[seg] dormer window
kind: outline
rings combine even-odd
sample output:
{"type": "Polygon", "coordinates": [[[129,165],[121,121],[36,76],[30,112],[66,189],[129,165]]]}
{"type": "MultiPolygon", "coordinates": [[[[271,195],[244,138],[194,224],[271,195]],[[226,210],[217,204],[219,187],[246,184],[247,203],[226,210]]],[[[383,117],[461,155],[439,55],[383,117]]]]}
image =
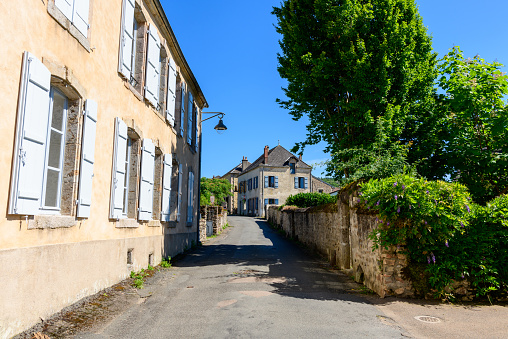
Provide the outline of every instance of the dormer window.
{"type": "Polygon", "coordinates": [[[292,163],[289,164],[290,168],[290,174],[295,174],[296,170],[296,164],[292,162],[292,163]]]}

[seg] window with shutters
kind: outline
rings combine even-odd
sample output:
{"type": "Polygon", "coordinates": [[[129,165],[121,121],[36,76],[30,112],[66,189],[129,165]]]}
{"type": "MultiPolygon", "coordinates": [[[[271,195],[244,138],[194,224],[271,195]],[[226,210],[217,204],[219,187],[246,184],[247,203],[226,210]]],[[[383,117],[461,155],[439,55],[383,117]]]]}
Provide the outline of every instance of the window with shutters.
{"type": "Polygon", "coordinates": [[[185,132],[185,127],[187,123],[186,119],[187,93],[186,84],[182,81],[178,75],[177,82],[177,93],[176,116],[176,121],[177,135],[184,138],[185,132]]]}
{"type": "Polygon", "coordinates": [[[129,84],[130,89],[135,93],[137,97],[141,100],[145,83],[145,77],[144,77],[147,47],[148,27],[145,16],[143,12],[135,0],[124,0],[122,10],[119,58],[119,72],[129,84]]]}
{"type": "Polygon", "coordinates": [[[88,38],[89,33],[92,3],[95,0],[49,0],[47,9],[49,14],[59,23],[61,27],[69,32],[87,51],[91,52],[90,45],[88,38]]]}
{"type": "Polygon", "coordinates": [[[308,178],[306,177],[295,177],[295,188],[298,189],[307,189],[308,187],[308,178]]]}
{"type": "Polygon", "coordinates": [[[296,170],[296,164],[292,162],[289,164],[290,168],[290,174],[295,174],[296,170]]]}
{"type": "MultiPolygon", "coordinates": [[[[116,118],[114,122],[115,126],[113,163],[111,189],[110,218],[118,220],[123,219],[136,219],[139,206],[140,186],[138,178],[140,178],[141,151],[142,141],[138,132],[133,129],[128,127],[120,118],[116,118]]],[[[123,227],[123,225],[117,225],[117,227],[123,227]]]]}
{"type": "Polygon", "coordinates": [[[275,187],[275,176],[268,176],[268,187],[276,188],[275,187]]]}
{"type": "Polygon", "coordinates": [[[47,68],[32,54],[25,52],[23,59],[22,76],[22,83],[20,87],[20,103],[18,111],[15,151],[16,157],[14,158],[9,207],[9,214],[27,215],[56,214],[67,216],[85,218],[90,215],[97,116],[97,104],[91,100],[83,100],[75,89],[63,80],[51,74],[47,68]]]}
{"type": "Polygon", "coordinates": [[[154,175],[153,204],[152,219],[157,220],[161,219],[162,204],[163,182],[164,157],[160,148],[157,147],[155,148],[154,175]]]}

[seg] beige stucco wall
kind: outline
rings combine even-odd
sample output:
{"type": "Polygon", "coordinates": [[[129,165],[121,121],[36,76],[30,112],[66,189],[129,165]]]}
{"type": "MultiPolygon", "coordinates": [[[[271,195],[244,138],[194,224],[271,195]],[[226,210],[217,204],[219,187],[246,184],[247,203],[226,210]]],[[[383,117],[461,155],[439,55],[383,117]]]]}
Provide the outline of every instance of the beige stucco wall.
{"type": "MultiPolygon", "coordinates": [[[[0,292],[0,338],[14,334],[34,324],[39,320],[84,297],[125,278],[131,269],[139,269],[148,265],[148,254],[153,253],[157,264],[163,256],[180,251],[197,237],[197,217],[199,169],[199,153],[192,153],[184,138],[177,137],[173,128],[148,104],[134,95],[118,72],[122,1],[105,1],[91,0],[88,40],[90,51],[49,15],[47,8],[53,1],[27,0],[22,2],[0,1],[0,21],[6,23],[0,35],[0,70],[2,77],[0,84],[0,96],[2,104],[2,122],[0,126],[0,197],[0,231],[2,235],[0,242],[0,267],[4,268],[4,286],[0,292]],[[59,227],[57,222],[45,229],[29,229],[30,217],[7,215],[16,129],[17,110],[23,51],[29,51],[45,64],[54,75],[64,75],[84,99],[94,99],[98,104],[98,116],[91,213],[89,219],[77,220],[70,227],[59,227]],[[150,138],[165,153],[174,153],[180,162],[184,164],[182,216],[180,223],[162,224],[157,221],[141,224],[134,221],[134,228],[118,228],[120,222],[109,220],[110,196],[115,117],[120,117],[130,126],[135,125],[144,138],[150,138]],[[192,225],[187,225],[187,181],[189,168],[193,170],[195,178],[194,216],[192,225]],[[128,248],[134,248],[134,265],[128,266],[125,259],[128,248]]],[[[150,1],[139,1],[148,22],[156,24],[159,28],[159,35],[167,40],[167,45],[176,59],[181,76],[189,85],[201,110],[206,103],[197,93],[197,89],[176,50],[160,17],[153,14],[154,4],[150,1]]]]}

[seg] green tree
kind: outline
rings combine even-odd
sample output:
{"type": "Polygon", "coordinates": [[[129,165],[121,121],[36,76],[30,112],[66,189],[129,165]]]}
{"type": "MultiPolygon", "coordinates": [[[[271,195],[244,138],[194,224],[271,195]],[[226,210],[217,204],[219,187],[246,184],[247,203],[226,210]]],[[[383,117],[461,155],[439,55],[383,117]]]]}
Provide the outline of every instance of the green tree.
{"type": "Polygon", "coordinates": [[[214,178],[210,179],[211,178],[202,177],[200,181],[201,183],[201,193],[200,202],[201,206],[212,205],[210,198],[212,196],[216,197],[213,205],[221,206],[224,202],[226,197],[231,196],[232,186],[227,179],[214,178]]]}
{"type": "Polygon", "coordinates": [[[455,47],[444,57],[439,66],[441,74],[438,83],[441,88],[445,93],[438,98],[439,106],[437,107],[445,118],[446,133],[441,153],[446,154],[448,165],[448,173],[452,179],[460,182],[467,186],[476,201],[483,204],[495,197],[508,191],[508,105],[503,99],[508,93],[508,78],[500,69],[503,65],[496,62],[488,63],[477,55],[473,58],[465,59],[459,47],[455,47]]]}
{"type": "Polygon", "coordinates": [[[304,115],[308,117],[307,134],[306,140],[296,144],[292,151],[301,153],[305,147],[323,141],[327,144],[326,151],[331,153],[332,158],[327,171],[336,178],[348,177],[356,169],[348,167],[335,171],[336,165],[351,160],[352,155],[342,151],[367,149],[375,143],[379,126],[386,126],[382,140],[377,140],[377,145],[390,147],[401,139],[404,131],[408,130],[403,140],[412,141],[417,131],[408,128],[420,113],[428,111],[434,89],[433,84],[436,73],[436,57],[431,50],[431,40],[426,31],[413,0],[284,0],[279,7],[274,7],[273,13],[278,19],[277,32],[283,36],[279,43],[283,53],[278,55],[280,76],[288,81],[284,91],[287,99],[277,100],[282,107],[288,109],[295,120],[301,119],[304,115]]]}

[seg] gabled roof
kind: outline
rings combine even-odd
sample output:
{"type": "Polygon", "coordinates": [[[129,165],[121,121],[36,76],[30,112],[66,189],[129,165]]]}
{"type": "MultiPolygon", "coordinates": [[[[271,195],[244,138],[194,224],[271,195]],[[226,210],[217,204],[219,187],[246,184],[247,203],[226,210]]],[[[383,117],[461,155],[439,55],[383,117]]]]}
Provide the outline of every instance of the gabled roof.
{"type": "MultiPolygon", "coordinates": [[[[240,164],[236,166],[224,175],[221,177],[223,178],[229,174],[238,174],[242,173],[242,163],[240,163],[240,164]]],[[[247,161],[247,166],[251,165],[251,163],[247,161]]]]}
{"type": "Polygon", "coordinates": [[[336,187],[328,183],[313,175],[312,174],[312,178],[317,180],[323,183],[324,184],[325,184],[333,188],[337,188],[336,187]]]}
{"type": "Polygon", "coordinates": [[[282,146],[278,145],[268,151],[268,159],[267,163],[264,163],[264,153],[255,161],[251,165],[246,168],[245,172],[249,171],[263,164],[263,165],[271,167],[283,167],[291,157],[295,157],[297,161],[297,167],[302,168],[311,168],[311,166],[300,160],[295,155],[288,151],[282,146]]]}

